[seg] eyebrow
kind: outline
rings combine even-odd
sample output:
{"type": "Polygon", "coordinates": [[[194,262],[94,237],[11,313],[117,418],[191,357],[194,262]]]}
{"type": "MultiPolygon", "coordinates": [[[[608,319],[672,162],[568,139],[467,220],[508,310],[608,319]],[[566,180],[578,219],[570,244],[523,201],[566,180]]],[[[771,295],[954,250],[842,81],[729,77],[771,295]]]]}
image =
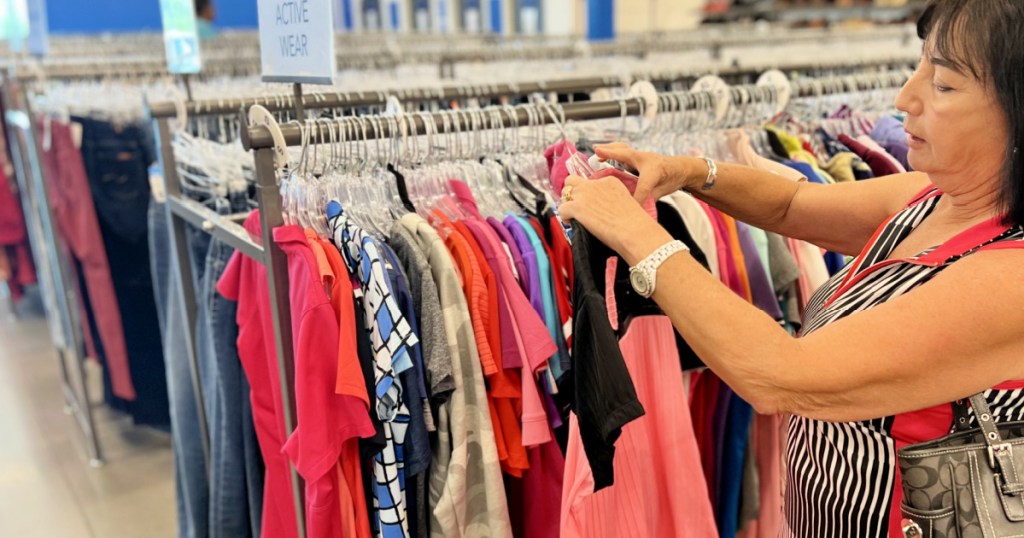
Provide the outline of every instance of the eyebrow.
{"type": "Polygon", "coordinates": [[[960,75],[964,76],[965,74],[963,70],[959,64],[943,58],[935,56],[930,56],[928,59],[929,63],[936,66],[945,68],[953,71],[960,75]]]}

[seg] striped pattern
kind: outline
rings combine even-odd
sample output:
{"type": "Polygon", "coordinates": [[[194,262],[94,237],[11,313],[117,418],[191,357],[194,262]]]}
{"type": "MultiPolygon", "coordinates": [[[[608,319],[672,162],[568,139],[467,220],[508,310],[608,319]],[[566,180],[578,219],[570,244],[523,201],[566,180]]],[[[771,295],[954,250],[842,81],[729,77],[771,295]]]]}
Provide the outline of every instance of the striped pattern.
{"type": "MultiPolygon", "coordinates": [[[[894,416],[853,423],[830,423],[799,417],[791,418],[788,439],[788,472],[785,512],[787,525],[781,535],[803,538],[830,536],[875,538],[888,535],[890,508],[896,488],[896,440],[893,436],[894,416]]],[[[868,246],[863,256],[840,271],[815,293],[808,305],[803,330],[805,335],[854,313],[864,311],[908,292],[932,279],[950,264],[977,249],[972,249],[935,263],[925,263],[919,259],[933,251],[921,253],[911,262],[886,260],[890,253],[933,211],[942,194],[934,190],[890,220],[868,246]]],[[[990,390],[985,394],[999,421],[1024,419],[1024,390],[990,390]]],[[[1024,239],[1024,231],[1018,225],[985,242],[1024,239]]]]}

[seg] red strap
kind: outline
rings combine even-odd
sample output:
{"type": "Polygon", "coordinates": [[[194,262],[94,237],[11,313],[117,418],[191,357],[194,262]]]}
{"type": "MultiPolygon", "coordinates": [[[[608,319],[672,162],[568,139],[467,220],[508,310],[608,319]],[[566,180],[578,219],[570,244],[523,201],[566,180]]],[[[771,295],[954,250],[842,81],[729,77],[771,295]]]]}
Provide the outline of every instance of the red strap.
{"type": "Polygon", "coordinates": [[[979,251],[997,250],[1020,249],[1024,249],[1024,240],[1007,240],[993,243],[984,246],[979,249],[979,251]]]}
{"type": "Polygon", "coordinates": [[[905,207],[909,208],[921,203],[926,200],[942,194],[942,191],[933,185],[929,185],[915,196],[905,207]]]}

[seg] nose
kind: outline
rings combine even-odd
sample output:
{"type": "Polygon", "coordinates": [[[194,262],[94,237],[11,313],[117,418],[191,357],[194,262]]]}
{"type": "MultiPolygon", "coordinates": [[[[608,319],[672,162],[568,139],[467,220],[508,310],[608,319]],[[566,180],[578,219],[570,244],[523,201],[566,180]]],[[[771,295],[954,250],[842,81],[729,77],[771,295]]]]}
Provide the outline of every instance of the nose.
{"type": "Polygon", "coordinates": [[[923,105],[922,100],[922,92],[928,82],[927,76],[922,69],[917,69],[907,81],[898,94],[894,102],[895,108],[909,116],[915,116],[921,114],[923,105]]]}

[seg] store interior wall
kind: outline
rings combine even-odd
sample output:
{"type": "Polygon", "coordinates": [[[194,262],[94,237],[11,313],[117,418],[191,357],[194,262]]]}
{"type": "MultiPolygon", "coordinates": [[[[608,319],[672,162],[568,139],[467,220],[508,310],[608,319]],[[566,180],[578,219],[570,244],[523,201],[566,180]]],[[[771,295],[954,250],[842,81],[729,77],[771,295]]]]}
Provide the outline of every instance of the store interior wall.
{"type": "MultiPolygon", "coordinates": [[[[51,33],[87,34],[109,32],[130,32],[161,29],[159,0],[47,0],[47,15],[51,33]]],[[[256,0],[214,0],[217,11],[217,25],[224,28],[257,28],[256,0]]]]}
{"type": "MultiPolygon", "coordinates": [[[[657,31],[683,30],[697,27],[704,0],[588,0],[540,0],[540,5],[546,19],[558,21],[558,29],[549,33],[562,34],[566,33],[587,34],[587,10],[592,7],[599,11],[590,15],[604,22],[610,15],[615,23],[603,33],[621,34],[652,30],[657,31]]],[[[129,32],[161,29],[159,0],[47,0],[47,12],[51,33],[87,34],[109,32],[129,32]]],[[[217,11],[216,26],[223,28],[257,28],[256,0],[213,0],[217,11]]]]}

